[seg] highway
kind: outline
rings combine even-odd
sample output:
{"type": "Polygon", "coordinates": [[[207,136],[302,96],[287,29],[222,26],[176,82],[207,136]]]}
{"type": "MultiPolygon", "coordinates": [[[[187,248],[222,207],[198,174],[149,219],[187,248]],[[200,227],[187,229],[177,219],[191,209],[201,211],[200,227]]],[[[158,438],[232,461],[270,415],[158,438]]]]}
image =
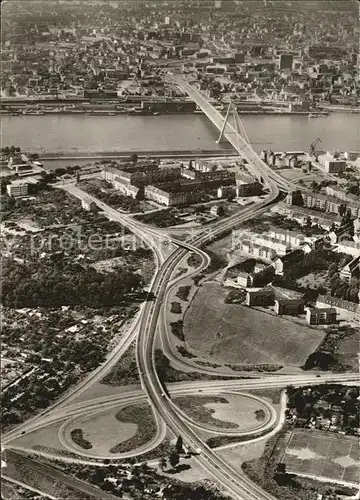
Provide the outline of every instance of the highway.
{"type": "MultiPolygon", "coordinates": [[[[296,189],[293,184],[271,169],[259,156],[252,147],[234,128],[229,122],[225,130],[224,136],[239,154],[239,155],[247,160],[249,169],[257,176],[263,173],[267,174],[267,177],[273,180],[278,186],[287,191],[290,189],[296,189]]],[[[177,84],[197,105],[206,115],[213,124],[221,131],[224,123],[224,117],[197,89],[192,86],[183,78],[177,75],[168,75],[168,79],[173,83],[177,84]]]]}
{"type": "MultiPolygon", "coordinates": [[[[231,130],[224,135],[248,162],[251,169],[261,176],[264,184],[269,188],[269,195],[261,204],[253,205],[232,216],[220,221],[205,229],[187,243],[171,237],[167,238],[178,248],[171,252],[162,245],[164,235],[113,209],[70,184],[63,187],[74,196],[90,198],[113,219],[124,225],[146,242],[154,251],[157,268],[149,290],[155,300],[144,302],[138,318],[139,323],[125,336],[117,350],[113,351],[105,363],[59,403],[4,436],[3,443],[11,445],[11,441],[20,436],[23,431],[29,432],[55,421],[74,416],[89,409],[85,403],[81,403],[82,407],[67,406],[73,398],[101,379],[118,360],[134,338],[137,337],[136,354],[142,388],[153,409],[160,431],[164,428],[164,424],[176,435],[182,435],[185,444],[200,452],[197,459],[209,474],[228,491],[232,498],[243,500],[274,500],[273,496],[263,490],[246,477],[240,474],[224,461],[199,437],[188,419],[184,418],[166,394],[158,377],[154,357],[154,345],[161,321],[160,314],[174,270],[189,251],[197,253],[201,259],[201,265],[185,275],[190,277],[200,273],[209,265],[210,259],[201,247],[224,232],[233,228],[249,219],[257,216],[278,199],[280,187],[286,190],[290,186],[283,178],[271,170],[258,156],[248,143],[241,144],[237,133],[231,130]]],[[[249,380],[219,381],[202,381],[203,387],[212,390],[216,385],[226,384],[227,389],[233,385],[242,388],[272,387],[321,382],[315,375],[288,376],[272,376],[249,380]]],[[[204,112],[210,115],[214,124],[220,129],[224,118],[198,93],[196,98],[204,108],[204,112]]],[[[358,376],[354,374],[345,374],[332,377],[322,377],[321,381],[329,380],[358,381],[358,376]]],[[[202,386],[191,381],[192,386],[198,390],[202,386]]],[[[107,402],[103,399],[100,406],[104,408],[107,402]]],[[[94,402],[94,408],[99,408],[99,401],[94,402]]],[[[189,86],[189,94],[196,91],[189,86]]]]}

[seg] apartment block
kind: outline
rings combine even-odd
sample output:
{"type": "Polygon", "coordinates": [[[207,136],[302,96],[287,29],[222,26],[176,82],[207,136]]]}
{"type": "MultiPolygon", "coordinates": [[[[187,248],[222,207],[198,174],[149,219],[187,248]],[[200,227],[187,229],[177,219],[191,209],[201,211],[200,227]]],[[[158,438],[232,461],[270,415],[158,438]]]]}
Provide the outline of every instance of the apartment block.
{"type": "Polygon", "coordinates": [[[268,288],[265,288],[257,290],[248,290],[247,292],[245,304],[249,306],[263,306],[274,305],[275,298],[275,294],[273,290],[268,288]]]}
{"type": "Polygon", "coordinates": [[[8,195],[12,197],[20,197],[27,196],[29,191],[29,183],[19,180],[15,180],[6,186],[6,187],[8,195]]]}
{"type": "Polygon", "coordinates": [[[306,320],[308,324],[313,325],[332,324],[336,323],[337,317],[337,312],[335,308],[331,307],[324,307],[320,308],[316,307],[314,308],[306,308],[306,320]]]}
{"type": "Polygon", "coordinates": [[[304,313],[304,304],[303,300],[297,299],[276,299],[275,302],[274,311],[279,315],[296,315],[304,313]]]}

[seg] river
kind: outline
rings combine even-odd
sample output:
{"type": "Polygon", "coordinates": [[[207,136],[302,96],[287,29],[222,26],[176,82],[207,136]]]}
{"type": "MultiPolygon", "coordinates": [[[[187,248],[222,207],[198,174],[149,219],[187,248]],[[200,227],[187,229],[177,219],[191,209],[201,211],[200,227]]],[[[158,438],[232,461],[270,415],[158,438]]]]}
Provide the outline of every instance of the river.
{"type": "MultiPolygon", "coordinates": [[[[140,151],[202,150],[228,149],[228,144],[216,144],[218,132],[205,116],[200,114],[137,116],[90,116],[82,115],[2,116],[2,145],[19,145],[23,150],[41,153],[48,152],[60,153],[99,152],[140,151]]],[[[322,140],[321,149],[347,151],[360,149],[359,114],[333,113],[323,118],[310,118],[300,115],[242,115],[242,120],[250,140],[255,150],[271,149],[275,151],[308,150],[311,143],[318,137],[322,140]]]]}

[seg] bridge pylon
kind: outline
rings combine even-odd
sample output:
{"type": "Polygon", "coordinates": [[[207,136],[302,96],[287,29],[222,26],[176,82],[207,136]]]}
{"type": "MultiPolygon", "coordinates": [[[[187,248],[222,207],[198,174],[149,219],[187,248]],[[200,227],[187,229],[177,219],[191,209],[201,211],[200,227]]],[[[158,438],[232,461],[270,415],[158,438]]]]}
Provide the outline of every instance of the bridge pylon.
{"type": "Polygon", "coordinates": [[[230,101],[222,127],[217,143],[219,143],[223,141],[227,124],[230,124],[237,133],[240,134],[247,143],[250,144],[250,141],[248,137],[244,126],[243,125],[234,103],[230,101]],[[229,122],[232,118],[233,123],[229,122]]]}

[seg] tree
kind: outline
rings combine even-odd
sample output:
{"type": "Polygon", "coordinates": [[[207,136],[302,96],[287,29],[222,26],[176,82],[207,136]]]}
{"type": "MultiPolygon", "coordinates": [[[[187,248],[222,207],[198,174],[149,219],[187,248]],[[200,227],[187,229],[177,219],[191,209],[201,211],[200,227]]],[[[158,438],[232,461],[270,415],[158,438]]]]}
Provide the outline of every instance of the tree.
{"type": "Polygon", "coordinates": [[[177,441],[175,447],[176,451],[178,454],[182,453],[183,449],[183,440],[180,434],[177,439],[177,441]]]}
{"type": "Polygon", "coordinates": [[[177,452],[174,451],[170,453],[169,459],[170,465],[174,468],[178,465],[179,461],[179,456],[177,452]]]}
{"type": "Polygon", "coordinates": [[[314,193],[318,193],[320,191],[321,187],[316,181],[312,181],[311,186],[311,188],[314,193]]]}
{"type": "Polygon", "coordinates": [[[133,153],[130,158],[131,162],[133,163],[137,163],[138,159],[138,155],[135,153],[133,153]]]}
{"type": "Polygon", "coordinates": [[[338,212],[341,217],[343,217],[345,215],[346,211],[346,205],[342,204],[340,204],[338,212]]]}
{"type": "Polygon", "coordinates": [[[308,216],[306,220],[305,227],[306,229],[310,229],[312,226],[312,221],[310,216],[308,216]]]}
{"type": "MultiPolygon", "coordinates": [[[[351,224],[352,222],[352,217],[351,210],[349,209],[345,209],[347,210],[343,213],[341,222],[341,226],[345,227],[351,224]]],[[[339,208],[339,212],[340,214],[340,210],[339,208]]]]}
{"type": "Polygon", "coordinates": [[[159,466],[162,471],[164,471],[164,470],[167,466],[167,461],[165,457],[163,457],[159,459],[159,466]]]}
{"type": "Polygon", "coordinates": [[[76,183],[79,183],[80,179],[80,174],[78,171],[76,174],[76,183]]]}

